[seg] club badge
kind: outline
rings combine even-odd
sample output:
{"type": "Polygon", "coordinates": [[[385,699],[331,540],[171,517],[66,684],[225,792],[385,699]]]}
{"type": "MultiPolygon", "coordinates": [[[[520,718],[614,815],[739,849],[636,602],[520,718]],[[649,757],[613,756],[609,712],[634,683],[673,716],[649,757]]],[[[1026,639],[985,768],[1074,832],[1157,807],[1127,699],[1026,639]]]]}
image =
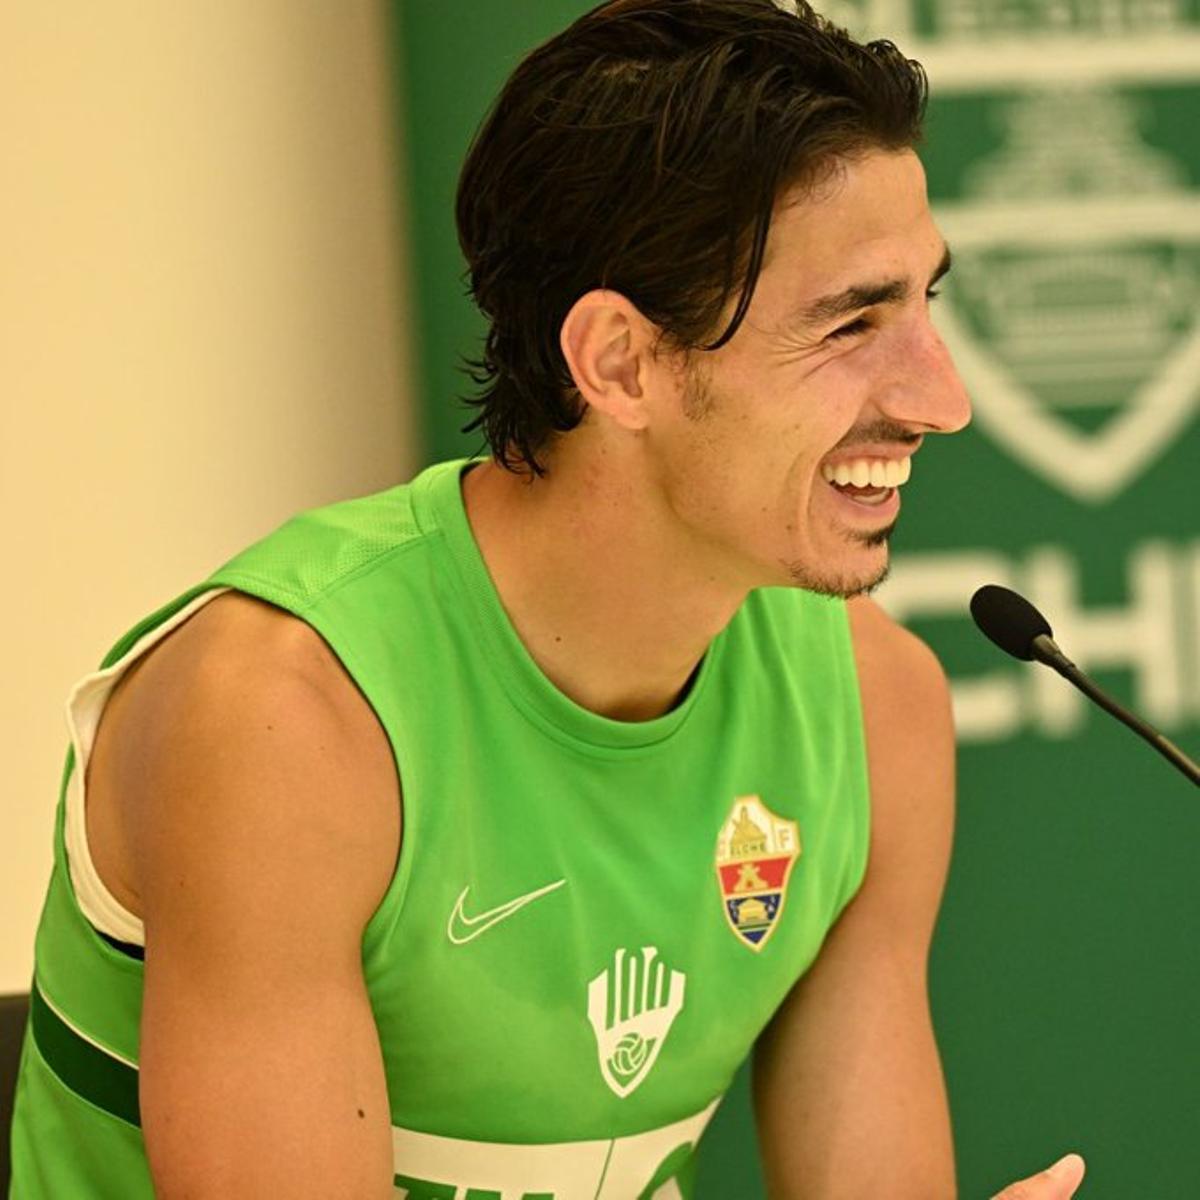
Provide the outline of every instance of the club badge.
{"type": "Polygon", "coordinates": [[[736,797],[729,817],[719,832],[716,851],[716,870],[725,917],[731,929],[741,942],[756,951],[762,950],[781,917],[790,871],[802,851],[797,822],[783,819],[766,807],[757,795],[736,797]]]}

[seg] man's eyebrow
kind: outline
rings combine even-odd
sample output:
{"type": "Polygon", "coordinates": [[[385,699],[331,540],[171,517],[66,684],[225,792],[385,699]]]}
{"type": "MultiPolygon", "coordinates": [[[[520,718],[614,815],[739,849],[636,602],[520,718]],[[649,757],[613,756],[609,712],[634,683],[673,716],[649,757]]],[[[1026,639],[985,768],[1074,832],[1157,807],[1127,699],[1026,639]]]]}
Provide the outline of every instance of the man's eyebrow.
{"type": "MultiPolygon", "coordinates": [[[[855,311],[881,304],[900,303],[908,298],[910,288],[907,280],[889,280],[878,283],[853,285],[840,292],[827,295],[807,303],[793,315],[787,324],[802,327],[808,327],[823,324],[855,311]]],[[[932,288],[952,267],[952,255],[948,245],[944,245],[943,255],[927,286],[932,288]]]]}

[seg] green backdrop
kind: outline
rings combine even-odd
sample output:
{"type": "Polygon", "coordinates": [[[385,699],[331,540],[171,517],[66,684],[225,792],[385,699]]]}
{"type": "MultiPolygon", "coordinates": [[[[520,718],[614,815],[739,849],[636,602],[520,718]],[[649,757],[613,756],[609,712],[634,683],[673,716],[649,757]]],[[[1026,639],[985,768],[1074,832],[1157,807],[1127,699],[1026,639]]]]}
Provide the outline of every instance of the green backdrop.
{"type": "MultiPolygon", "coordinates": [[[[1080,1196],[1166,1200],[1200,1197],[1200,1024],[1193,1015],[1200,984],[1200,893],[1195,862],[1200,843],[1200,794],[1155,754],[1048,671],[1007,660],[973,630],[965,607],[976,585],[996,581],[1021,589],[1044,608],[1065,651],[1123,702],[1134,706],[1196,758],[1200,753],[1200,324],[1200,3],[1195,0],[867,0],[828,4],[823,10],[862,35],[890,37],[928,67],[933,91],[925,158],[936,217],[957,258],[937,317],[972,393],[976,419],[964,434],[926,443],[896,537],[893,574],[877,598],[936,649],[951,676],[959,731],[959,796],[954,858],[932,952],[929,985],[954,1122],[961,1195],[982,1198],[1074,1148],[1090,1165],[1080,1196]]],[[[392,0],[393,49],[406,139],[416,304],[414,333],[427,462],[479,449],[457,431],[469,414],[452,399],[469,385],[456,364],[478,348],[484,325],[466,297],[452,219],[456,176],[473,131],[521,55],[591,6],[583,0],[523,0],[448,6],[444,0],[392,0]]],[[[704,1141],[700,1195],[708,1200],[762,1196],[744,1075],[704,1141]]]]}

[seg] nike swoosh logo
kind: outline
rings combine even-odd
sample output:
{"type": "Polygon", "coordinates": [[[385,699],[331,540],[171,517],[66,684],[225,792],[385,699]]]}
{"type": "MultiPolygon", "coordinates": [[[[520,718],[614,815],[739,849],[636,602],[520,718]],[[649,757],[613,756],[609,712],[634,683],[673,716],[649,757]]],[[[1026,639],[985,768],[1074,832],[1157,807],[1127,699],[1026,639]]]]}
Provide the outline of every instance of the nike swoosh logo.
{"type": "Polygon", "coordinates": [[[456,945],[466,944],[532,902],[552,892],[565,884],[566,880],[561,879],[555,882],[511,900],[504,904],[473,917],[468,917],[463,910],[464,901],[470,889],[469,885],[461,892],[451,913],[446,930],[449,940],[456,945]]]}

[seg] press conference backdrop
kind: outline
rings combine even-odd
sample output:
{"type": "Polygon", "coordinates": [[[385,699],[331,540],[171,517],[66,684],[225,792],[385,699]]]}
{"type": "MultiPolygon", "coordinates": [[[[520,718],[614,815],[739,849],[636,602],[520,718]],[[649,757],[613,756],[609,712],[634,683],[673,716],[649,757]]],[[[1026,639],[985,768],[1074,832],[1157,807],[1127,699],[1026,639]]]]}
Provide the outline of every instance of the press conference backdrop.
{"type": "MultiPolygon", "coordinates": [[[[933,86],[924,158],[935,216],[956,257],[936,317],[974,399],[974,424],[952,439],[928,439],[905,494],[891,578],[876,598],[935,648],[951,677],[959,736],[959,798],[954,857],[930,962],[931,1001],[954,1120],[961,1195],[979,1198],[1075,1149],[1090,1163],[1081,1197],[1200,1197],[1200,938],[1200,806],[1196,792],[1160,758],[1049,671],[1007,660],[972,629],[965,606],[976,585],[996,581],[1022,590],[1046,610],[1063,649],[1121,701],[1136,708],[1195,757],[1200,755],[1200,536],[1200,4],[1191,0],[865,0],[825,4],[823,11],[861,36],[889,37],[926,66],[933,86]]],[[[520,0],[447,8],[443,0],[393,0],[394,56],[408,121],[419,375],[430,461],[480,448],[458,432],[469,415],[454,399],[470,387],[456,363],[477,350],[485,326],[466,298],[452,218],[456,176],[473,132],[519,57],[592,6],[579,0],[520,0]]],[[[702,1146],[702,1198],[762,1196],[744,1072],[702,1146]]]]}

